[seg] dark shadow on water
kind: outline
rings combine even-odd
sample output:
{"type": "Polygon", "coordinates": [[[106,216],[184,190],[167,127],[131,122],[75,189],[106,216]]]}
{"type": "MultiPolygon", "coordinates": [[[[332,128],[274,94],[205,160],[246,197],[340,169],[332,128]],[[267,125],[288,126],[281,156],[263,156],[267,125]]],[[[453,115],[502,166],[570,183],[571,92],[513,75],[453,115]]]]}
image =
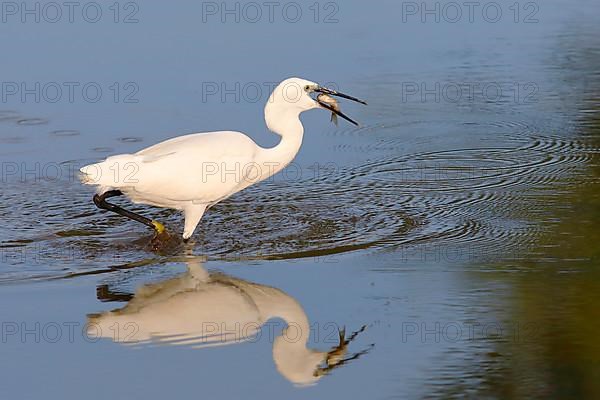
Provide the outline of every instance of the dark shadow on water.
{"type": "Polygon", "coordinates": [[[490,341],[490,347],[482,346],[474,351],[476,361],[470,362],[460,376],[441,374],[435,378],[439,386],[430,390],[434,398],[461,398],[468,392],[472,398],[499,398],[600,399],[600,352],[598,311],[600,307],[600,232],[598,225],[600,218],[600,151],[600,76],[597,71],[600,61],[597,25],[569,27],[575,31],[558,38],[560,53],[553,53],[562,78],[581,91],[573,91],[563,99],[575,112],[573,119],[577,125],[578,140],[591,150],[586,157],[586,165],[564,182],[564,189],[558,193],[536,195],[531,199],[545,205],[545,213],[539,221],[547,230],[539,237],[528,256],[511,262],[500,262],[489,265],[484,273],[479,269],[467,274],[467,279],[480,285],[491,283],[508,285],[507,296],[499,296],[496,301],[507,306],[500,314],[505,327],[512,326],[514,334],[506,340],[490,341]],[[466,382],[478,382],[474,386],[466,382]]]}

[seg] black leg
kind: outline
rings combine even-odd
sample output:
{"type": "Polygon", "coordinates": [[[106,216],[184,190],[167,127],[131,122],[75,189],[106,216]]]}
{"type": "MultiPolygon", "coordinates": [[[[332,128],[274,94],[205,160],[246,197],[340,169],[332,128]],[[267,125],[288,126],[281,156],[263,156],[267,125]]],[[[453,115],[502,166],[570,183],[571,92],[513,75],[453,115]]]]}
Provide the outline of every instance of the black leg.
{"type": "Polygon", "coordinates": [[[159,222],[151,220],[136,213],[124,209],[105,200],[108,198],[115,197],[123,195],[122,191],[116,190],[106,192],[101,195],[94,195],[93,201],[98,208],[114,212],[120,215],[141,223],[155,230],[160,234],[164,232],[165,230],[164,226],[159,222]]]}

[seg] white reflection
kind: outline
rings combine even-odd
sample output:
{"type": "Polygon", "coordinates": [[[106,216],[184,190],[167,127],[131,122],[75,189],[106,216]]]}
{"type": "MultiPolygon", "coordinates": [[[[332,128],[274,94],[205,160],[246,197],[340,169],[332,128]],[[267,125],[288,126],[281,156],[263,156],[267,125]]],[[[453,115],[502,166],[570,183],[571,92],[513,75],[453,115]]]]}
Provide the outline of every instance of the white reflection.
{"type": "Polygon", "coordinates": [[[218,273],[209,274],[195,257],[187,262],[188,270],[182,275],[158,283],[141,286],[124,308],[88,316],[89,327],[88,332],[91,336],[105,337],[121,343],[134,344],[156,343],[197,347],[227,345],[270,336],[268,332],[260,331],[265,323],[274,318],[282,318],[287,326],[273,341],[273,358],[278,371],[287,379],[297,385],[312,385],[333,369],[361,356],[369,350],[346,357],[347,346],[362,329],[346,339],[343,331],[339,334],[340,343],[330,351],[319,351],[306,347],[310,334],[310,323],[302,307],[295,299],[278,289],[253,283],[218,273]]]}

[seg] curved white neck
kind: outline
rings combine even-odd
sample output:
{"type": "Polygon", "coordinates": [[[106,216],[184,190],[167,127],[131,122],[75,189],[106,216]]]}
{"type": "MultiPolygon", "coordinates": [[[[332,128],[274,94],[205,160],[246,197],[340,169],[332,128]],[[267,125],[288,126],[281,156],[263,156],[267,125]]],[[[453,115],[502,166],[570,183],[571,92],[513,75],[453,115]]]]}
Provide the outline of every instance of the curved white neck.
{"type": "Polygon", "coordinates": [[[265,121],[268,129],[281,137],[279,144],[271,148],[262,149],[257,158],[264,175],[261,180],[265,179],[277,173],[282,170],[291,163],[299,151],[303,141],[304,128],[300,120],[300,115],[303,110],[295,107],[288,107],[290,105],[275,99],[268,102],[265,108],[265,121]]]}

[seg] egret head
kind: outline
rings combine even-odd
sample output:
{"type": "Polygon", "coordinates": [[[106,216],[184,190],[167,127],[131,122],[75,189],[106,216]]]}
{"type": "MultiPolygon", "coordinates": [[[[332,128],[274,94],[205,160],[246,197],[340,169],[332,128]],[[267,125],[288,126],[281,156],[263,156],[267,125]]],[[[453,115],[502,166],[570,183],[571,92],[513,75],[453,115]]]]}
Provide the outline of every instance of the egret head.
{"type": "Polygon", "coordinates": [[[346,337],[345,329],[339,330],[339,344],[328,351],[319,351],[305,347],[308,337],[302,337],[303,340],[291,340],[291,338],[298,338],[297,331],[289,335],[286,327],[281,336],[275,338],[273,345],[273,354],[275,363],[278,370],[285,378],[299,386],[303,386],[312,385],[318,382],[322,377],[327,375],[337,368],[341,367],[352,361],[357,359],[366,354],[373,348],[374,344],[358,353],[348,354],[348,346],[358,335],[366,329],[366,326],[346,337]]]}
{"type": "Polygon", "coordinates": [[[298,113],[317,108],[322,108],[328,110],[332,113],[332,120],[338,116],[358,126],[358,123],[353,120],[340,111],[340,107],[334,97],[340,97],[366,105],[367,103],[354,97],[323,87],[317,83],[299,78],[289,78],[280,83],[275,89],[271,95],[265,109],[266,118],[270,115],[281,114],[288,110],[298,113]]]}

